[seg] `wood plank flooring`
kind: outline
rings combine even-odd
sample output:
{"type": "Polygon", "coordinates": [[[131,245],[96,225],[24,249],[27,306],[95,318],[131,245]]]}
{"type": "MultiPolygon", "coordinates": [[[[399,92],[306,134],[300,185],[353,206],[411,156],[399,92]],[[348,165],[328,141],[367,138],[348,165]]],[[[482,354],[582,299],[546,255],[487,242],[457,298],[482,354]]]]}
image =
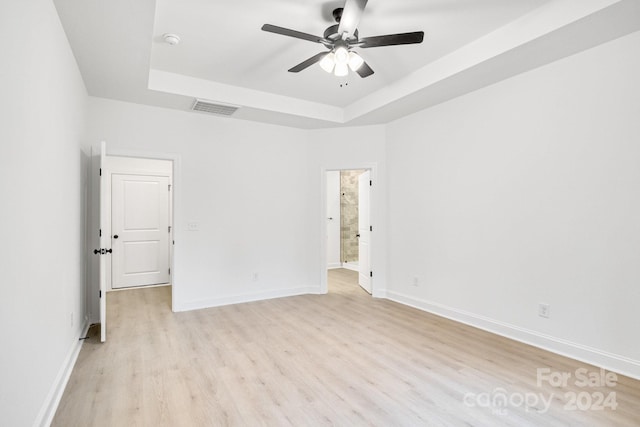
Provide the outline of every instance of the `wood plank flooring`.
{"type": "Polygon", "coordinates": [[[640,426],[640,382],[618,374],[614,387],[576,387],[575,369],[584,368],[595,375],[597,368],[386,300],[374,299],[357,286],[357,273],[346,270],[330,270],[328,295],[306,295],[179,313],[171,313],[169,286],[108,293],[108,342],[100,344],[98,330],[91,330],[92,337],[85,342],[55,417],[53,426],[312,426],[320,425],[429,426],[640,426]],[[551,373],[572,373],[572,377],[564,387],[554,387],[547,381],[536,384],[536,368],[549,368],[551,373]],[[596,409],[600,394],[605,397],[614,392],[617,408],[596,409]],[[575,393],[576,410],[570,408],[575,393]]]}

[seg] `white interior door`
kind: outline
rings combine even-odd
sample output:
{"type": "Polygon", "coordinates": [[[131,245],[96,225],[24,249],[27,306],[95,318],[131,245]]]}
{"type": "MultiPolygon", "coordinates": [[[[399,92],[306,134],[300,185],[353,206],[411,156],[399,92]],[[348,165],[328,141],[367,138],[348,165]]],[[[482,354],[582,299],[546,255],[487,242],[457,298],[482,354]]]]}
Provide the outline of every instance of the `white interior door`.
{"type": "Polygon", "coordinates": [[[104,168],[104,158],[106,154],[106,143],[103,141],[92,145],[92,177],[91,181],[92,207],[93,218],[91,230],[91,241],[93,253],[97,258],[92,262],[93,280],[97,280],[98,284],[99,310],[99,316],[101,328],[101,342],[106,342],[106,256],[110,256],[111,252],[107,252],[107,247],[108,237],[101,232],[106,228],[106,217],[105,188],[104,175],[101,173],[104,168]]]}
{"type": "Polygon", "coordinates": [[[169,239],[170,234],[169,219],[169,177],[112,174],[112,232],[111,241],[113,250],[112,265],[112,288],[120,288],[169,283],[170,270],[169,239]]]}
{"type": "Polygon", "coordinates": [[[361,287],[371,294],[372,290],[371,284],[370,267],[370,176],[370,171],[366,171],[358,177],[358,219],[359,241],[358,245],[359,251],[359,283],[361,287]]]}

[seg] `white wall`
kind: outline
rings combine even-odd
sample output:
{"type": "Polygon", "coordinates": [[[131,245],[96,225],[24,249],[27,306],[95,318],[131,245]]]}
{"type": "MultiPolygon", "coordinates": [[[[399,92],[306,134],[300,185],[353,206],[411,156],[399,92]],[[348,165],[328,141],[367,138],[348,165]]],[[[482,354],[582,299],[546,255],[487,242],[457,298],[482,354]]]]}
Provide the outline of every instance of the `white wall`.
{"type": "Polygon", "coordinates": [[[87,156],[80,150],[87,97],[81,77],[52,2],[48,0],[2,2],[0,9],[0,39],[4,40],[0,65],[0,231],[0,269],[2,273],[0,323],[0,426],[27,426],[45,421],[48,417],[73,357],[84,322],[84,210],[87,156]]]}
{"type": "Polygon", "coordinates": [[[640,33],[636,33],[392,123],[388,128],[390,232],[390,297],[631,374],[640,378],[640,342],[638,338],[638,302],[640,298],[640,119],[640,33]],[[550,304],[552,314],[547,320],[537,315],[538,302],[550,304]],[[411,285],[414,275],[420,280],[417,288],[411,285]]]}
{"type": "Polygon", "coordinates": [[[309,216],[309,199],[316,195],[309,190],[308,147],[304,131],[283,127],[215,117],[198,113],[176,111],[90,97],[88,127],[89,141],[106,140],[108,154],[135,153],[174,153],[179,159],[175,178],[175,252],[173,277],[175,310],[185,310],[248,300],[317,291],[317,278],[311,274],[315,260],[309,247],[316,225],[309,216]],[[187,222],[199,222],[199,231],[187,231],[187,222]]]}
{"type": "Polygon", "coordinates": [[[337,268],[341,267],[341,216],[340,175],[340,171],[326,171],[326,211],[327,261],[327,268],[337,268]]]}
{"type": "Polygon", "coordinates": [[[323,267],[326,256],[325,240],[324,169],[359,168],[375,165],[381,178],[375,208],[380,230],[373,255],[379,270],[378,284],[380,289],[384,287],[386,253],[384,247],[385,196],[384,179],[384,126],[308,131],[151,107],[97,98],[89,98],[88,141],[107,140],[107,154],[172,154],[179,158],[179,169],[176,173],[175,237],[174,308],[178,311],[256,299],[322,291],[326,285],[326,271],[323,267]],[[199,222],[200,231],[187,231],[187,222],[199,222]]]}

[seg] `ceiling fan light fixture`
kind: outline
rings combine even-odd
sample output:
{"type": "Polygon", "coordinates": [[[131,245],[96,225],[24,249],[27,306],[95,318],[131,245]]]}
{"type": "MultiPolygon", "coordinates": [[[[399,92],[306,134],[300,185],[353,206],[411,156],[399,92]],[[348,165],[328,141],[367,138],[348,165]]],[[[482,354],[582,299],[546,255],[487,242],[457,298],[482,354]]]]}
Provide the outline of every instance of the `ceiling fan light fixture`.
{"type": "Polygon", "coordinates": [[[352,71],[356,72],[359,68],[363,65],[364,61],[356,52],[351,51],[350,53],[349,51],[349,60],[348,64],[352,71]]]}
{"type": "Polygon", "coordinates": [[[338,46],[334,51],[336,67],[339,64],[347,65],[349,61],[349,53],[347,49],[343,46],[338,46]]]}
{"type": "Polygon", "coordinates": [[[349,70],[347,63],[336,63],[334,72],[335,76],[339,77],[343,77],[348,75],[348,68],[349,70]]]}
{"type": "Polygon", "coordinates": [[[348,76],[349,68],[358,74],[362,79],[374,74],[373,70],[357,53],[349,51],[351,47],[366,48],[423,43],[424,31],[418,31],[360,38],[358,26],[368,0],[344,0],[344,6],[333,10],[333,16],[337,23],[327,28],[321,36],[311,34],[270,24],[265,24],[260,28],[264,31],[285,36],[308,41],[322,45],[330,51],[330,53],[322,52],[316,54],[288,70],[288,72],[297,73],[309,67],[314,64],[319,63],[324,70],[339,77],[348,76]]]}
{"type": "Polygon", "coordinates": [[[330,52],[322,58],[322,59],[319,63],[320,67],[328,73],[330,73],[333,71],[335,64],[334,57],[334,53],[330,52]]]}

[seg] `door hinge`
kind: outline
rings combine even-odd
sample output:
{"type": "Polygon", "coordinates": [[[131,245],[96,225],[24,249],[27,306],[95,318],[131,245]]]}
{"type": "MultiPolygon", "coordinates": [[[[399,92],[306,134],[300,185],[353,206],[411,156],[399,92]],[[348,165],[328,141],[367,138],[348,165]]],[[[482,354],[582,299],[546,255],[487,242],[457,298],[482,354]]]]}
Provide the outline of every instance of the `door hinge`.
{"type": "Polygon", "coordinates": [[[370,180],[370,186],[372,186],[372,180],[370,180]]]}
{"type": "Polygon", "coordinates": [[[101,289],[99,292],[99,298],[103,297],[102,296],[101,289]]]}
{"type": "Polygon", "coordinates": [[[171,274],[171,270],[169,267],[168,272],[169,276],[171,274]]]}
{"type": "Polygon", "coordinates": [[[99,237],[101,237],[101,229],[99,229],[99,237]]]}
{"type": "Polygon", "coordinates": [[[170,234],[171,230],[171,226],[168,226],[168,231],[170,234]]]}
{"type": "Polygon", "coordinates": [[[370,271],[370,277],[373,277],[373,273],[374,272],[370,271]]]}
{"type": "Polygon", "coordinates": [[[171,189],[171,184],[168,184],[168,191],[172,190],[171,189]]]}
{"type": "Polygon", "coordinates": [[[99,176],[102,176],[102,170],[100,167],[99,172],[99,176]]]}
{"type": "Polygon", "coordinates": [[[370,231],[373,231],[373,229],[371,225],[370,227],[370,231]]]}

